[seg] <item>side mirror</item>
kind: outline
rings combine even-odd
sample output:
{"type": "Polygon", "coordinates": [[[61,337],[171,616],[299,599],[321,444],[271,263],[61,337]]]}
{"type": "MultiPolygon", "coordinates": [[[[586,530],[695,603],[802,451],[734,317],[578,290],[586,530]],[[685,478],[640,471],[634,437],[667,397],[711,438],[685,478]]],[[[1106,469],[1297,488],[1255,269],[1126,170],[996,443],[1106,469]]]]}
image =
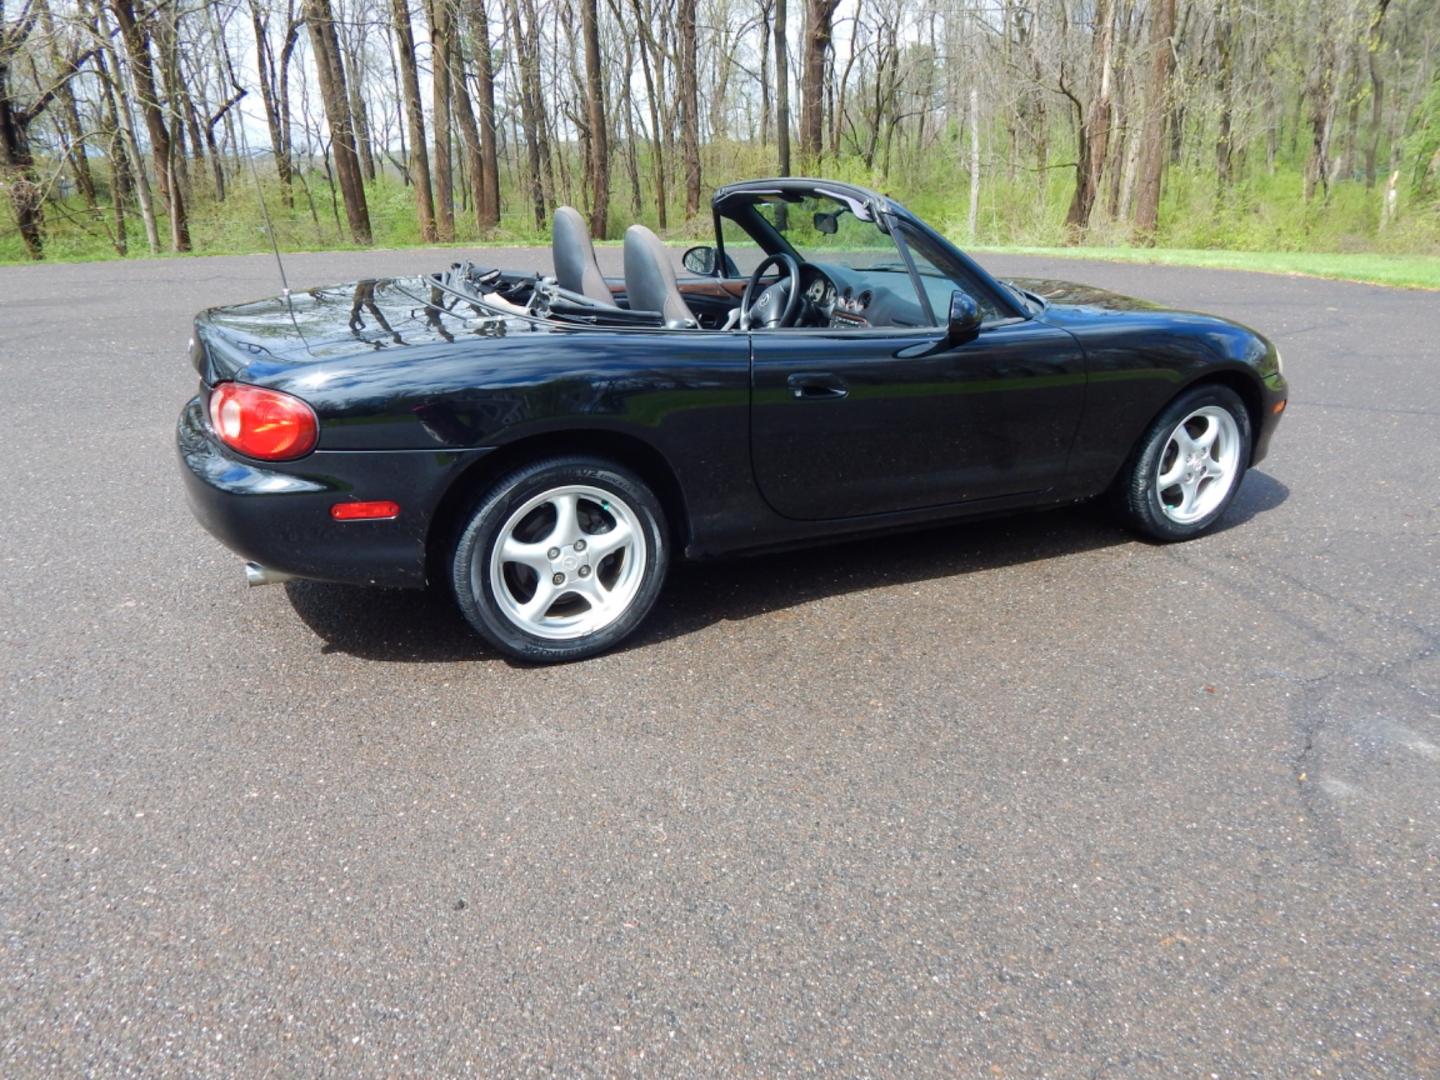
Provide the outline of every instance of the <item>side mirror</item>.
{"type": "Polygon", "coordinates": [[[958,346],[972,340],[978,335],[983,316],[973,298],[963,291],[957,290],[952,294],[947,327],[947,336],[949,344],[958,346]]]}
{"type": "Polygon", "coordinates": [[[690,273],[705,277],[715,276],[717,264],[717,251],[713,246],[705,245],[700,245],[689,248],[682,254],[682,265],[690,273]]]}

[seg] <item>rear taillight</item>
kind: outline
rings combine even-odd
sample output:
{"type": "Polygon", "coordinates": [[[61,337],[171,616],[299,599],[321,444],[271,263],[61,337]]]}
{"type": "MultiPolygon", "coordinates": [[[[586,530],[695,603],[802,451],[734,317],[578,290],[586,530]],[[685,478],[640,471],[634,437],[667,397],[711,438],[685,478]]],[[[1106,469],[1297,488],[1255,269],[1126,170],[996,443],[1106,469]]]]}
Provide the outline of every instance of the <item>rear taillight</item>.
{"type": "Polygon", "coordinates": [[[287,460],[301,457],[314,449],[318,436],[318,423],[312,408],[302,400],[281,392],[239,383],[225,382],[216,385],[210,397],[210,416],[215,432],[226,445],[247,456],[264,460],[287,460]]]}

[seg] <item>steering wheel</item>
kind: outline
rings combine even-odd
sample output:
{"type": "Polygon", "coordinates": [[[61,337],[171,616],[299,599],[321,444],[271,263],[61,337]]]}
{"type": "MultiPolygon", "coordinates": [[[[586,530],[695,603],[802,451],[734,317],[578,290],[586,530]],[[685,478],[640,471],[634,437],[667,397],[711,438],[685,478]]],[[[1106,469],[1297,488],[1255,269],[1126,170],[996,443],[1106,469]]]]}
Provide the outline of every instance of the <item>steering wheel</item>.
{"type": "Polygon", "coordinates": [[[768,329],[793,325],[799,311],[801,296],[799,263],[792,255],[781,252],[769,256],[758,265],[748,280],[741,301],[739,327],[745,331],[758,323],[768,329]],[[756,298],[755,293],[764,274],[772,265],[784,267],[786,276],[767,287],[756,298]]]}

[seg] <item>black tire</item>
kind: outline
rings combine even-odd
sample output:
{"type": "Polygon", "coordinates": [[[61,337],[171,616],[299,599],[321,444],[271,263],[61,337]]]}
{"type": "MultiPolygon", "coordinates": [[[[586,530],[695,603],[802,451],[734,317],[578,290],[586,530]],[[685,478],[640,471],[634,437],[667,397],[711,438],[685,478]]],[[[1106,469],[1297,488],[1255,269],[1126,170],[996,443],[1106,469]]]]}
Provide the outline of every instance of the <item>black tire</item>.
{"type": "Polygon", "coordinates": [[[566,455],[539,460],[501,477],[479,500],[459,529],[452,547],[450,579],[456,600],[466,619],[492,647],[512,658],[536,664],[582,660],[613,648],[632,633],[649,612],[661,588],[669,562],[669,535],[660,501],[638,476],[621,466],[599,458],[566,455]],[[561,504],[572,501],[577,525],[569,534],[579,539],[569,544],[559,541],[561,504]],[[525,562],[494,561],[497,546],[508,537],[527,553],[525,562]],[[589,561],[621,527],[630,538],[623,547],[589,561]],[[547,603],[539,594],[546,577],[551,577],[555,599],[547,603]],[[533,563],[558,551],[559,558],[538,564],[556,572],[543,574],[533,563]],[[591,602],[591,596],[617,604],[614,613],[591,602]],[[529,590],[528,605],[539,614],[521,624],[529,590]],[[589,629],[586,621],[611,620],[589,629]],[[613,591],[604,594],[608,578],[613,591]]]}
{"type": "MultiPolygon", "coordinates": [[[[1238,394],[1221,384],[1204,384],[1180,395],[1154,421],[1137,444],[1111,489],[1111,502],[1124,524],[1154,541],[1175,542],[1195,538],[1212,529],[1222,517],[1239,488],[1250,462],[1252,435],[1249,414],[1238,394]],[[1214,418],[1220,431],[1215,442],[1204,450],[1193,475],[1201,475],[1209,466],[1221,467],[1218,448],[1226,437],[1234,440],[1232,465],[1223,478],[1224,490],[1206,487],[1215,480],[1200,479],[1192,519],[1182,520],[1185,492],[1179,482],[1162,488],[1162,463],[1169,470],[1175,468],[1175,456],[1185,453],[1171,439],[1180,437],[1180,425],[1198,414],[1186,426],[1199,429],[1205,418],[1214,418]],[[1233,433],[1225,425],[1217,410],[1223,410],[1233,425],[1233,433]]],[[[1188,483],[1192,473],[1183,473],[1188,483]]]]}

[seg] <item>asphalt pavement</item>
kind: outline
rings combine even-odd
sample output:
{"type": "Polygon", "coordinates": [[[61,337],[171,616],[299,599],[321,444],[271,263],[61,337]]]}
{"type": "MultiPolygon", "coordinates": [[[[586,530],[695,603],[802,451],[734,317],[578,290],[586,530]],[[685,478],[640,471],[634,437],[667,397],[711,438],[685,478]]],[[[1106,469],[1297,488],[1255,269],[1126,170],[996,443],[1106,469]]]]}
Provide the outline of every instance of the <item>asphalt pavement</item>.
{"type": "MultiPolygon", "coordinates": [[[[1222,531],[1180,547],[1138,542],[1092,509],[1078,508],[677,572],[633,645],[586,663],[534,670],[496,659],[437,598],[303,583],[247,590],[239,562],[190,519],[177,473],[172,425],[195,380],[184,351],[194,310],[278,291],[272,258],[249,256],[0,268],[0,1075],[602,1074],[920,1076],[1436,1076],[1440,1065],[1440,294],[1277,276],[1010,257],[983,260],[1001,275],[1061,276],[1243,320],[1279,343],[1294,394],[1267,461],[1248,476],[1222,531]]],[[[296,286],[437,267],[448,251],[292,255],[286,265],[296,286]]],[[[540,268],[545,252],[503,252],[485,260],[540,268]]]]}

